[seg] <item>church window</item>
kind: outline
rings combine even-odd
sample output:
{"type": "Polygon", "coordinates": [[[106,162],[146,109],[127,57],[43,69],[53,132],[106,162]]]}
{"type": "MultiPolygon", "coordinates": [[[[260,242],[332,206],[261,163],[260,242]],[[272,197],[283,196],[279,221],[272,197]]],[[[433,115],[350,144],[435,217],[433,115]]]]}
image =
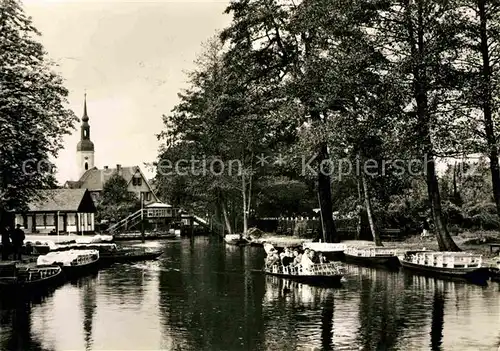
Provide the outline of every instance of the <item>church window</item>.
{"type": "Polygon", "coordinates": [[[84,133],[84,137],[87,137],[88,136],[88,132],[89,131],[85,130],[82,132],[84,133]]]}
{"type": "Polygon", "coordinates": [[[85,170],[88,170],[88,164],[89,163],[85,162],[85,170]]]}

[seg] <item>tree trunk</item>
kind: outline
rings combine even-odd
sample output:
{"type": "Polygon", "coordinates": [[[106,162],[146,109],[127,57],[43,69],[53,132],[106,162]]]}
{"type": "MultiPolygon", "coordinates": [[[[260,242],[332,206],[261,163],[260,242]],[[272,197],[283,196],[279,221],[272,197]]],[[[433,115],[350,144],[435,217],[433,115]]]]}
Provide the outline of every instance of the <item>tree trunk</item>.
{"type": "MultiPolygon", "coordinates": [[[[252,194],[253,168],[251,165],[249,178],[248,193],[248,197],[247,212],[247,216],[250,216],[251,206],[252,194]]],[[[253,159],[253,152],[252,154],[252,161],[253,159]]]]}
{"type": "Polygon", "coordinates": [[[373,240],[376,246],[383,246],[383,245],[378,232],[373,218],[372,211],[371,201],[368,182],[365,174],[362,170],[361,178],[363,187],[364,194],[365,206],[369,223],[370,229],[372,234],[373,240]]]}
{"type": "MultiPolygon", "coordinates": [[[[322,223],[325,234],[325,242],[339,242],[338,237],[333,219],[333,214],[331,192],[331,186],[330,175],[326,172],[322,172],[321,166],[318,164],[318,193],[320,205],[322,223]]],[[[328,151],[326,142],[321,144],[318,159],[319,164],[323,161],[329,162],[328,151]]],[[[322,170],[327,170],[324,166],[322,170]]]]}
{"type": "Polygon", "coordinates": [[[458,206],[458,202],[459,196],[458,196],[457,177],[457,162],[455,162],[453,168],[453,199],[456,205],[457,204],[458,206]]]}
{"type": "Polygon", "coordinates": [[[441,251],[461,251],[461,250],[452,239],[448,231],[446,220],[442,212],[440,195],[438,182],[436,174],[434,157],[430,154],[428,154],[426,164],[426,177],[428,192],[428,196],[430,201],[433,218],[435,224],[435,228],[437,232],[437,239],[440,252],[441,251]]]}
{"type": "Polygon", "coordinates": [[[226,229],[228,233],[228,234],[232,234],[232,231],[231,222],[228,214],[226,205],[224,200],[222,200],[221,205],[225,223],[226,229]]]}
{"type": "MultiPolygon", "coordinates": [[[[358,201],[357,212],[358,221],[355,236],[355,240],[360,240],[362,234],[363,218],[363,198],[361,175],[358,175],[357,180],[358,201]]],[[[356,159],[359,165],[359,154],[356,159]]]]}
{"type": "Polygon", "coordinates": [[[212,230],[214,234],[220,235],[224,236],[223,227],[221,224],[223,223],[223,219],[222,208],[220,198],[218,195],[218,200],[215,205],[215,214],[212,218],[211,223],[212,230]],[[222,229],[222,234],[221,231],[221,227],[222,229]],[[214,219],[215,216],[215,221],[214,219]]]}
{"type": "Polygon", "coordinates": [[[243,234],[239,236],[241,237],[244,235],[246,235],[248,229],[247,214],[247,206],[246,191],[245,172],[243,172],[242,177],[242,189],[243,209],[243,234]]]}
{"type": "MultiPolygon", "coordinates": [[[[318,193],[321,216],[322,227],[324,232],[324,238],[325,242],[339,242],[339,240],[333,219],[333,214],[331,192],[331,179],[328,172],[322,173],[321,164],[324,161],[329,162],[329,155],[326,141],[322,141],[319,147],[319,153],[317,158],[318,164],[318,193]]],[[[317,107],[315,99],[312,94],[301,100],[302,102],[309,112],[312,120],[319,121],[322,120],[320,112],[317,107]]],[[[304,54],[305,58],[311,58],[313,55],[311,44],[316,34],[312,29],[308,33],[302,32],[301,36],[304,43],[304,54]]],[[[328,167],[323,168],[327,169],[328,167]]]]}
{"type": "Polygon", "coordinates": [[[482,59],[482,83],[481,87],[482,91],[482,105],[485,127],[486,139],[488,147],[488,155],[490,162],[490,167],[493,191],[493,195],[497,210],[497,214],[500,218],[500,172],[498,156],[498,151],[492,112],[491,76],[492,76],[489,48],[488,44],[486,0],[478,0],[478,11],[480,22],[480,47],[482,59]]]}
{"type": "MultiPolygon", "coordinates": [[[[425,170],[428,195],[429,200],[437,234],[437,239],[440,251],[461,251],[451,237],[448,231],[445,218],[442,213],[440,193],[436,174],[432,140],[431,137],[431,123],[428,108],[428,87],[429,81],[427,75],[427,66],[422,62],[426,54],[424,36],[424,11],[422,2],[418,2],[418,8],[417,29],[416,31],[410,14],[408,17],[407,26],[411,48],[411,55],[417,62],[413,64],[413,83],[414,95],[416,102],[416,112],[419,124],[417,131],[421,140],[423,153],[427,159],[425,163],[425,170]]],[[[410,11],[409,5],[407,4],[407,10],[410,11]]]]}

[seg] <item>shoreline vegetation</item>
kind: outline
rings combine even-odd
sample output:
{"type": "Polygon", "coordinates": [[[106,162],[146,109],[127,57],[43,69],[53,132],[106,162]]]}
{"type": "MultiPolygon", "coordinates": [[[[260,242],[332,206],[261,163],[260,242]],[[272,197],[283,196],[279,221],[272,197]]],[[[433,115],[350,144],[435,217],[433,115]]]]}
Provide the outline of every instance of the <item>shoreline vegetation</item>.
{"type": "Polygon", "coordinates": [[[157,159],[155,182],[160,196],[174,206],[210,217],[211,226],[221,234],[248,233],[252,218],[285,217],[319,217],[322,241],[335,243],[342,239],[340,218],[354,219],[345,226],[365,228],[377,246],[383,245],[382,228],[400,228],[402,232],[414,234],[433,228],[434,239],[442,252],[468,249],[454,233],[460,230],[500,230],[500,175],[497,125],[500,61],[498,4],[490,1],[448,1],[444,3],[426,0],[407,2],[377,1],[327,2],[259,1],[231,2],[225,10],[232,20],[219,34],[206,42],[188,76],[188,86],[179,95],[179,103],[163,117],[164,127],[158,138],[163,142],[157,159]]]}

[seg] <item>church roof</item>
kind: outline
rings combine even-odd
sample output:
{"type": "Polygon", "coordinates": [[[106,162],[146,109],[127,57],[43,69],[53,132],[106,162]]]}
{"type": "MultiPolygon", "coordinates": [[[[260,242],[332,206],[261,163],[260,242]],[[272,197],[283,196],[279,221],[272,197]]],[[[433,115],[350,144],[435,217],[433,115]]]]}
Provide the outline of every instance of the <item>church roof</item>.
{"type": "Polygon", "coordinates": [[[47,189],[38,191],[39,198],[34,200],[27,205],[30,212],[54,212],[58,211],[63,212],[80,212],[95,213],[96,209],[91,196],[87,189],[47,189]]]}
{"type": "Polygon", "coordinates": [[[84,139],[85,140],[80,140],[77,145],[77,151],[94,151],[94,145],[92,141],[84,139]]]}

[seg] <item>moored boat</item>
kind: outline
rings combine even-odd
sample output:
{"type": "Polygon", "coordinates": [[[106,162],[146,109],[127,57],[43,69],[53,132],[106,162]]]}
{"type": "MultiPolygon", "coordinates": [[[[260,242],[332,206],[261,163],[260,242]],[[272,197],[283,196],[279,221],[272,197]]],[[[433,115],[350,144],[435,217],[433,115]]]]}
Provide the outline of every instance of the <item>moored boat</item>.
{"type": "Polygon", "coordinates": [[[310,242],[304,242],[303,247],[305,249],[307,248],[314,251],[318,253],[322,253],[327,259],[332,260],[341,260],[345,257],[343,252],[347,249],[345,244],[337,243],[310,242]]]}
{"type": "Polygon", "coordinates": [[[346,262],[366,265],[373,266],[384,266],[390,268],[397,268],[401,265],[398,256],[398,250],[394,248],[378,247],[372,246],[374,247],[346,247],[344,253],[346,262]]]}
{"type": "Polygon", "coordinates": [[[240,234],[227,234],[224,236],[224,240],[227,244],[239,246],[245,246],[249,244],[249,240],[248,240],[240,234]]]}
{"type": "Polygon", "coordinates": [[[40,267],[25,265],[19,265],[14,261],[12,262],[4,262],[0,263],[0,293],[36,292],[50,287],[55,285],[60,281],[62,274],[62,268],[56,265],[51,265],[40,267]]]}
{"type": "Polygon", "coordinates": [[[307,268],[303,268],[300,266],[296,267],[277,265],[264,268],[264,273],[274,276],[280,277],[305,283],[327,285],[340,283],[344,275],[340,265],[337,263],[331,262],[329,263],[313,264],[307,268]]]}
{"type": "Polygon", "coordinates": [[[98,268],[99,258],[100,258],[99,251],[95,250],[68,250],[70,251],[50,252],[45,255],[39,256],[37,260],[37,266],[52,265],[60,265],[66,278],[71,279],[77,278],[81,276],[96,272],[98,268]]]}
{"type": "Polygon", "coordinates": [[[477,254],[462,252],[449,252],[420,250],[406,251],[404,257],[401,261],[402,267],[422,274],[438,276],[444,276],[467,279],[467,280],[484,281],[488,280],[491,274],[489,267],[482,267],[482,256],[477,254]]]}
{"type": "Polygon", "coordinates": [[[104,252],[116,251],[118,246],[114,243],[72,243],[70,244],[63,244],[57,245],[49,252],[55,252],[75,250],[97,250],[101,254],[104,252]]]}
{"type": "Polygon", "coordinates": [[[124,263],[141,261],[152,260],[156,259],[164,253],[160,250],[153,250],[142,248],[131,248],[129,249],[122,249],[115,251],[107,253],[101,254],[99,259],[101,264],[106,265],[117,263],[124,263]]]}

